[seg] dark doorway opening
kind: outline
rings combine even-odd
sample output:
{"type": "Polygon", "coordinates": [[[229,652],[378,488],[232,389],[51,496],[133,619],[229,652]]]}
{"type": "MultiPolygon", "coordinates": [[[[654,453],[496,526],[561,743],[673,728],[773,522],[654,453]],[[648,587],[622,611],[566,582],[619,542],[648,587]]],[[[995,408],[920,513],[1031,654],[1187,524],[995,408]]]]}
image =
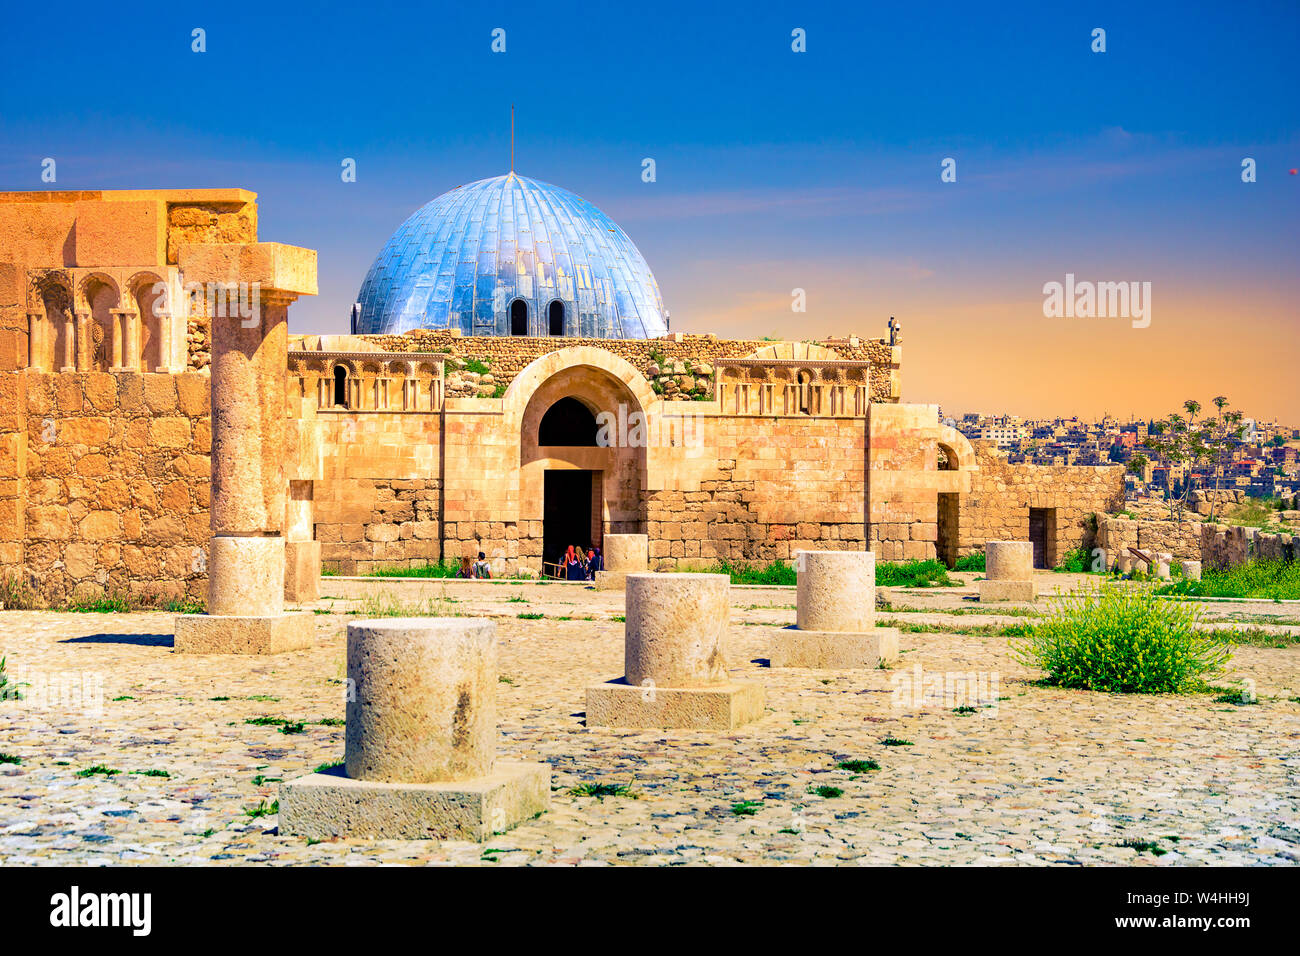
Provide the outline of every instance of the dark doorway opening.
{"type": "Polygon", "coordinates": [[[526,336],[528,332],[528,314],[527,303],[521,299],[516,299],[510,305],[510,335],[526,336]]]}
{"type": "Polygon", "coordinates": [[[957,493],[938,493],[937,524],[937,537],[936,546],[938,558],[950,568],[954,566],[958,557],[959,539],[958,529],[959,521],[959,497],[957,493]]]}
{"type": "Polygon", "coordinates": [[[333,403],[334,407],[347,407],[347,374],[344,366],[336,366],[333,373],[334,382],[333,403]]]}
{"type": "Polygon", "coordinates": [[[566,470],[547,470],[544,475],[543,542],[543,560],[547,565],[558,564],[569,546],[579,546],[589,550],[593,545],[592,534],[593,471],[588,470],[566,470]]]}
{"type": "Polygon", "coordinates": [[[1033,567],[1041,569],[1048,568],[1048,539],[1050,518],[1048,509],[1031,508],[1029,514],[1029,535],[1033,550],[1033,567]]]}
{"type": "Polygon", "coordinates": [[[538,428],[538,445],[543,446],[576,446],[597,447],[598,426],[595,416],[582,402],[570,397],[564,397],[555,402],[543,416],[538,428]]]}
{"type": "Polygon", "coordinates": [[[548,316],[549,334],[552,336],[563,336],[565,333],[564,325],[565,313],[565,308],[563,302],[557,300],[551,302],[548,308],[548,316]]]}

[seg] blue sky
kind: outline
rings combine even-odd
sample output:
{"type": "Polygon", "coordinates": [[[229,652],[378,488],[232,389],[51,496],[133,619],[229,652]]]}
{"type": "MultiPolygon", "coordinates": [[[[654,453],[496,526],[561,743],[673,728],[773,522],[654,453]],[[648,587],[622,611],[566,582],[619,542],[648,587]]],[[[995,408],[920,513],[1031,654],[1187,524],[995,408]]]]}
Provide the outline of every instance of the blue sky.
{"type": "Polygon", "coordinates": [[[445,190],[508,168],[510,103],[517,107],[516,170],[588,197],[624,226],[654,269],[676,328],[742,336],[881,333],[890,314],[905,323],[905,400],[1026,413],[1163,412],[1189,395],[1225,393],[1260,416],[1300,416],[1293,371],[1300,356],[1300,178],[1287,172],[1300,164],[1300,4],[1001,4],[987,12],[965,5],[749,4],[715,12],[702,4],[446,4],[322,3],[283,12],[274,5],[124,4],[104,9],[74,4],[8,10],[0,91],[0,189],[40,189],[40,160],[58,159],[58,189],[241,186],[259,192],[261,237],[319,249],[321,295],[290,310],[294,331],[345,331],[347,310],[374,255],[408,213],[445,190]],[[1124,321],[1054,322],[1043,318],[1041,286],[1064,276],[1153,282],[1153,326],[1135,331],[1124,321]],[[1225,369],[1212,337],[1249,343],[1250,375],[1225,369]],[[957,158],[958,182],[939,182],[942,158],[957,158]],[[1240,161],[1257,159],[1258,183],[1240,183],[1240,161]],[[207,53],[190,52],[192,28],[207,30],[207,53]],[[806,289],[808,313],[790,312],[793,288],[806,289]],[[342,158],[357,160],[358,182],[340,181],[342,158]],[[790,51],[792,28],[807,30],[807,53],[790,51]],[[1090,52],[1092,28],[1106,29],[1107,52],[1090,52]],[[641,182],[642,158],[656,159],[657,183],[641,182]],[[490,52],[493,28],[506,29],[506,54],[490,52]]]}

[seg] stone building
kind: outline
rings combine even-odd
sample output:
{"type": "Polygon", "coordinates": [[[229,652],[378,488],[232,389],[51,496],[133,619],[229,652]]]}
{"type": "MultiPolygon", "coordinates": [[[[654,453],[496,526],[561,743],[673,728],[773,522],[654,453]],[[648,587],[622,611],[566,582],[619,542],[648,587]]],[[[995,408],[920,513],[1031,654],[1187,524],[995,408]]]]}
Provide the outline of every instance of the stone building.
{"type": "MultiPolygon", "coordinates": [[[[972,443],[939,420],[937,406],[901,402],[902,334],[802,342],[742,341],[671,332],[657,285],[629,238],[584,200],[513,174],[473,186],[474,202],[436,200],[400,228],[372,268],[353,313],[353,335],[290,336],[287,347],[288,414],[280,456],[288,495],[283,533],[289,541],[318,541],[324,566],[345,574],[487,552],[500,573],[537,574],[569,544],[599,545],[604,533],[647,533],[652,566],[785,560],[800,548],[872,549],[880,560],[957,558],[993,539],[1034,539],[1042,565],[1090,541],[1091,515],[1122,507],[1121,468],[1013,466],[990,444],[972,443]]],[[[0,573],[52,602],[126,590],[158,597],[203,596],[206,581],[211,433],[208,363],[212,322],[241,321],[259,306],[246,251],[257,241],[257,205],[252,192],[224,190],[0,193],[0,573]],[[223,262],[228,249],[227,282],[186,282],[187,264],[223,262]]],[[[264,242],[255,247],[297,271],[293,289],[315,289],[314,253],[264,242]]]]}

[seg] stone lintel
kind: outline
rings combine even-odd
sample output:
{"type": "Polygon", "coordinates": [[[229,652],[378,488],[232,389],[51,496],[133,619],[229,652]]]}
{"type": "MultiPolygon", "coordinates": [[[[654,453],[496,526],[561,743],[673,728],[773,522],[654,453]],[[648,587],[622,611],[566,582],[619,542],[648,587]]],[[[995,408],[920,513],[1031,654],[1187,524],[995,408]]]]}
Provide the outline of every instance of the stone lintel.
{"type": "Polygon", "coordinates": [[[317,254],[315,250],[278,243],[258,242],[259,243],[185,244],[179,248],[178,261],[186,282],[238,282],[257,283],[262,295],[300,296],[317,294],[317,254]]]}
{"type": "Polygon", "coordinates": [[[271,654],[311,647],[315,640],[315,619],[310,611],[265,616],[181,615],[175,619],[174,650],[179,653],[225,654],[271,654]]]}
{"type": "Polygon", "coordinates": [[[550,803],[551,767],[546,763],[497,761],[489,774],[465,780],[430,783],[396,783],[350,779],[340,767],[286,781],[279,787],[279,832],[319,840],[339,838],[468,840],[480,842],[547,811],[550,803]]]}
{"type": "Polygon", "coordinates": [[[598,727],[623,728],[731,730],[762,717],[765,705],[764,689],[761,684],[740,682],[694,687],[659,687],[630,685],[621,679],[588,687],[586,697],[586,724],[589,729],[598,727]]]}
{"type": "Polygon", "coordinates": [[[819,669],[874,669],[898,659],[899,632],[897,628],[876,628],[868,632],[832,632],[788,627],[778,633],[770,654],[770,667],[797,667],[819,669]]]}

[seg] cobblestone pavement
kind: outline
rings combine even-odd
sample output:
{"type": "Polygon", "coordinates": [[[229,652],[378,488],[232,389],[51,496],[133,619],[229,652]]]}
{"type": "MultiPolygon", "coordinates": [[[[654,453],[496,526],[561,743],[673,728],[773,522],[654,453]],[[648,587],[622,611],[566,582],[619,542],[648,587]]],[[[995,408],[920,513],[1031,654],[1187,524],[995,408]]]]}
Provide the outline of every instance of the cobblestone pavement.
{"type": "MultiPolygon", "coordinates": [[[[444,612],[497,617],[501,647],[501,756],[548,762],[554,770],[552,810],[484,844],[345,840],[315,844],[277,834],[273,808],[278,782],[342,757],[345,611],[353,602],[322,600],[315,648],[271,657],[173,655],[170,615],[0,612],[0,644],[11,680],[29,682],[27,700],[0,703],[0,752],[21,762],[0,762],[0,862],[8,864],[314,863],[597,864],[773,863],[1040,864],[1295,864],[1300,855],[1300,648],[1238,648],[1226,682],[1253,679],[1260,703],[1242,707],[1204,695],[1175,698],[1129,697],[1043,688],[1012,657],[1005,637],[951,633],[902,633],[903,658],[893,671],[825,672],[768,669],[764,658],[776,628],[793,623],[793,589],[735,589],[730,634],[731,674],[766,686],[768,710],[762,719],[735,732],[588,732],[583,725],[584,688],[622,672],[622,595],[566,585],[472,586],[432,591],[444,612]],[[994,705],[957,713],[955,698],[900,708],[895,687],[914,678],[975,671],[998,678],[985,695],[994,705]],[[581,783],[627,784],[634,796],[582,797],[569,792],[581,783]],[[300,733],[286,733],[260,716],[304,722],[300,733]],[[837,766],[855,760],[879,762],[879,770],[855,772],[837,766]],[[119,772],[78,776],[96,766],[119,772]]],[[[955,617],[959,594],[891,593],[892,602],[934,611],[908,614],[908,623],[972,624],[1014,620],[975,613],[955,617]]]]}

